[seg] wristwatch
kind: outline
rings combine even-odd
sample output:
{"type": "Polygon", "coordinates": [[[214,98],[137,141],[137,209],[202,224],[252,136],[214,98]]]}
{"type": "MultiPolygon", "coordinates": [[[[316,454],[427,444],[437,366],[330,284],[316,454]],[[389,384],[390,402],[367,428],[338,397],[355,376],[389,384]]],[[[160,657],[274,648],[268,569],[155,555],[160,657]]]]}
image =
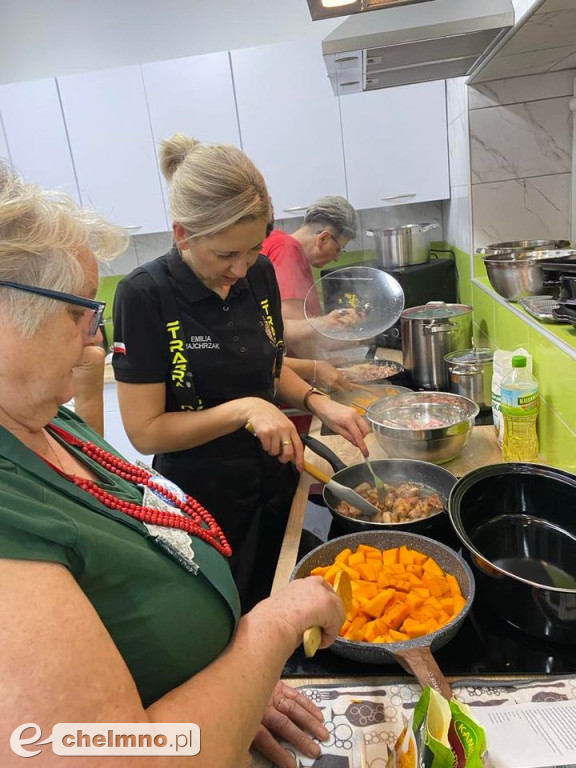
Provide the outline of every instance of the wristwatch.
{"type": "Polygon", "coordinates": [[[322,396],[326,396],[328,394],[317,388],[312,386],[308,389],[304,395],[303,400],[303,408],[311,412],[308,404],[309,398],[313,395],[317,394],[322,396]]]}

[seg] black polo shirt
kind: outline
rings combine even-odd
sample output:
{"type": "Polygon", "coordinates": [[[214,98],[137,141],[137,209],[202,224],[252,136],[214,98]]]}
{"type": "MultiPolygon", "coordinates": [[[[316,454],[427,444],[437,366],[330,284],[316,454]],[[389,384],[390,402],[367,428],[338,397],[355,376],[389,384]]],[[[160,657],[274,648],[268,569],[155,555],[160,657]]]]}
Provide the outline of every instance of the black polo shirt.
{"type": "MultiPolygon", "coordinates": [[[[260,441],[242,428],[191,449],[155,455],[153,465],[159,472],[175,482],[210,511],[222,527],[233,549],[230,565],[239,590],[244,611],[269,592],[297,479],[292,464],[282,464],[263,450],[260,441]]],[[[185,364],[191,373],[200,407],[205,408],[247,396],[273,399],[273,372],[277,354],[277,344],[283,337],[280,297],[273,266],[266,257],[260,256],[244,278],[233,285],[225,301],[202,284],[182,260],[178,251],[174,249],[158,260],[167,267],[169,283],[174,294],[187,355],[185,364]]],[[[121,281],[117,289],[114,307],[115,352],[113,359],[116,380],[130,383],[166,383],[166,411],[178,411],[182,409],[173,389],[175,342],[162,310],[159,289],[148,271],[139,267],[121,281]]]]}
{"type": "MultiPolygon", "coordinates": [[[[183,261],[177,249],[173,249],[159,259],[168,269],[168,277],[182,322],[189,368],[201,407],[211,407],[236,398],[256,396],[271,400],[273,396],[273,369],[277,351],[272,335],[281,341],[283,334],[280,297],[273,268],[267,258],[260,256],[245,277],[232,286],[226,299],[221,298],[203,284],[183,261]]],[[[112,359],[117,381],[132,383],[166,382],[166,411],[181,410],[170,383],[172,358],[174,354],[174,332],[168,329],[162,316],[157,287],[149,273],[140,266],[120,282],[117,289],[114,306],[115,349],[123,348],[125,353],[116,352],[112,359]]]]}

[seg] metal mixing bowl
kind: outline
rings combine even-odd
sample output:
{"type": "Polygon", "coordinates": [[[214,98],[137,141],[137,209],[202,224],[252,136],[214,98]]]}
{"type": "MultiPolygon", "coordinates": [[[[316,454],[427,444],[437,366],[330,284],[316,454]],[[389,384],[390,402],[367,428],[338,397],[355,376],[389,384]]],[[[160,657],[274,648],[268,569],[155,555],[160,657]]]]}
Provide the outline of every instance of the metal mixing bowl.
{"type": "Polygon", "coordinates": [[[459,454],[469,440],[479,408],[477,404],[460,395],[436,392],[412,392],[396,398],[379,400],[372,404],[366,413],[366,417],[371,426],[377,441],[391,457],[418,459],[440,464],[449,461],[459,454]],[[435,422],[440,422],[441,426],[435,426],[435,422]]]}
{"type": "Polygon", "coordinates": [[[536,251],[502,253],[484,256],[483,259],[491,285],[498,294],[511,301],[517,301],[528,296],[541,295],[549,292],[549,288],[544,288],[545,273],[541,268],[541,263],[548,259],[561,259],[572,254],[572,251],[562,251],[534,250],[536,251]]]}

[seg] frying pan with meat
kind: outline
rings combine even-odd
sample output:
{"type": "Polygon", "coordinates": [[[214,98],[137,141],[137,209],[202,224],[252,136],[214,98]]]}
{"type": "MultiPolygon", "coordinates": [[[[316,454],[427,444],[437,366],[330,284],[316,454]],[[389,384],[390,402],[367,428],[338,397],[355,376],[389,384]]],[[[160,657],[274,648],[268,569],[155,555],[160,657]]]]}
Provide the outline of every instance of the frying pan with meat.
{"type": "MultiPolygon", "coordinates": [[[[437,465],[422,461],[407,459],[386,459],[384,460],[371,460],[373,470],[384,482],[393,485],[408,483],[422,487],[425,492],[431,490],[439,495],[445,507],[427,517],[403,522],[390,523],[376,522],[363,516],[355,518],[349,517],[338,510],[340,499],[334,495],[325,484],[323,491],[323,499],[342,531],[397,530],[429,534],[433,536],[435,529],[441,529],[446,519],[447,503],[450,492],[457,480],[455,476],[447,470],[437,465]]],[[[335,471],[332,479],[344,486],[354,489],[365,483],[372,487],[374,483],[364,462],[347,466],[323,443],[308,435],[301,435],[302,442],[315,453],[329,463],[335,471]]],[[[317,477],[308,464],[306,471],[317,477]]]]}

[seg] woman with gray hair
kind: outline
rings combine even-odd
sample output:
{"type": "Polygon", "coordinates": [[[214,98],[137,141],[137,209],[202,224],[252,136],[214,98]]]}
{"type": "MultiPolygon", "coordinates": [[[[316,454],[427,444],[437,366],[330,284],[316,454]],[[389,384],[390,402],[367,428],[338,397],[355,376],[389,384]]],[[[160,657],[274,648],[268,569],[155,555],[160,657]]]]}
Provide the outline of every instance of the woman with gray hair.
{"type": "Polygon", "coordinates": [[[364,439],[369,427],[355,410],[333,402],[283,364],[284,337],[279,295],[273,268],[260,251],[273,210],[263,176],[245,154],[233,146],[204,144],[179,134],[161,143],[160,166],[169,183],[174,245],[169,253],[133,271],[117,287],[114,310],[114,367],[122,417],[129,439],[142,454],[155,454],[153,467],[199,499],[214,515],[233,548],[231,564],[245,610],[269,593],[297,480],[292,463],[302,470],[304,449],[294,426],[277,406],[276,401],[316,414],[329,428],[347,438],[367,455],[364,439]]]}
{"type": "MultiPolygon", "coordinates": [[[[306,210],[303,224],[291,235],[280,230],[273,230],[264,242],[262,251],[273,264],[281,295],[282,311],[288,354],[296,358],[305,358],[295,361],[293,368],[301,375],[306,376],[308,369],[314,372],[318,383],[328,389],[349,388],[346,378],[324,360],[318,360],[334,350],[351,344],[321,337],[305,318],[304,301],[308,293],[312,289],[309,308],[314,315],[322,315],[319,299],[313,291],[314,279],[311,267],[320,268],[332,261],[337,261],[349,242],[357,236],[358,223],[356,212],[344,197],[326,196],[311,204],[306,210]]],[[[358,322],[358,318],[351,313],[350,323],[358,322]]],[[[338,322],[345,322],[340,309],[338,322]]],[[[328,315],[327,322],[333,322],[328,315]]]]}
{"type": "Polygon", "coordinates": [[[104,734],[122,722],[121,734],[139,734],[130,723],[148,725],[147,734],[162,734],[165,723],[194,723],[200,727],[202,749],[198,755],[82,755],[82,766],[189,768],[234,768],[244,763],[251,742],[282,768],[293,768],[295,761],[273,736],[277,733],[312,758],[321,754],[316,740],[328,738],[320,710],[295,690],[277,681],[285,662],[301,641],[306,627],[321,626],[324,648],[334,640],[345,616],[341,602],[329,585],[318,576],[295,581],[239,619],[239,597],[226,560],[231,550],[223,532],[206,509],[155,472],[126,462],[80,418],[60,405],[70,399],[73,371],[96,333],[104,305],[94,299],[98,283],[97,258],[109,258],[127,246],[124,233],[57,194],[40,190],[0,168],[0,501],[0,680],[0,764],[5,767],[20,765],[22,758],[41,754],[42,766],[67,761],[49,742],[56,723],[102,724],[104,734]]]}

